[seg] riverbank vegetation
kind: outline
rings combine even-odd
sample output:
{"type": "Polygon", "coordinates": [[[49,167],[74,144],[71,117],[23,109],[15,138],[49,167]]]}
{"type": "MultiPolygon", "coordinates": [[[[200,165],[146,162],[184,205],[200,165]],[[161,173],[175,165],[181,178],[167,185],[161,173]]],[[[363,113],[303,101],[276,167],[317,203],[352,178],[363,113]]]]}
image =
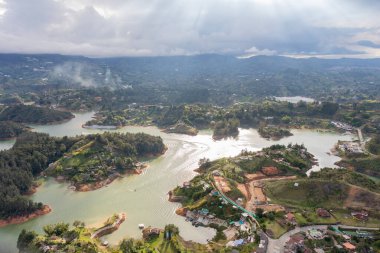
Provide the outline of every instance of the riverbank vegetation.
{"type": "Polygon", "coordinates": [[[15,105],[7,107],[0,113],[0,121],[12,121],[21,123],[34,124],[44,124],[60,122],[65,120],[69,120],[75,116],[71,113],[66,111],[60,111],[44,107],[39,107],[31,105],[24,105],[15,105]]]}
{"type": "MultiPolygon", "coordinates": [[[[207,209],[209,213],[222,220],[226,221],[226,224],[239,219],[241,211],[228,204],[225,200],[221,199],[217,191],[221,192],[227,197],[234,201],[238,201],[243,206],[249,203],[253,197],[249,192],[255,190],[248,184],[256,179],[293,177],[297,176],[304,177],[307,170],[311,168],[314,162],[313,157],[302,145],[289,145],[288,146],[278,145],[274,145],[257,152],[242,151],[239,156],[231,158],[223,158],[211,162],[206,159],[200,160],[200,166],[197,170],[200,174],[190,181],[174,189],[171,193],[171,200],[181,202],[183,206],[179,213],[185,216],[184,210],[196,212],[207,209]]],[[[251,211],[252,206],[248,207],[251,211]]]]}
{"type": "Polygon", "coordinates": [[[0,121],[0,140],[3,139],[7,139],[14,138],[18,136],[24,132],[29,130],[30,129],[26,126],[22,124],[10,121],[0,121]]]}
{"type": "Polygon", "coordinates": [[[6,219],[17,216],[28,215],[45,207],[42,203],[34,203],[23,195],[32,191],[35,186],[34,179],[41,175],[41,173],[62,177],[77,185],[100,182],[104,180],[112,180],[114,173],[124,173],[129,170],[134,170],[137,166],[137,159],[163,154],[165,147],[160,137],[155,137],[145,134],[120,134],[108,133],[93,135],[59,138],[39,133],[28,132],[20,135],[11,149],[0,152],[0,219],[6,219]]]}
{"type": "Polygon", "coordinates": [[[287,129],[282,129],[284,128],[265,126],[267,127],[261,127],[258,129],[258,133],[259,133],[261,137],[269,139],[278,140],[286,137],[294,135],[287,129]]]}
{"type": "Polygon", "coordinates": [[[166,225],[164,229],[153,228],[148,228],[144,232],[147,236],[142,239],[134,239],[130,238],[122,240],[120,244],[111,246],[104,239],[98,238],[93,238],[91,235],[95,229],[85,227],[84,223],[76,221],[72,226],[66,223],[60,223],[53,225],[48,225],[43,228],[45,234],[37,234],[36,232],[23,230],[20,234],[18,238],[17,246],[21,253],[25,253],[68,252],[74,252],[93,253],[97,252],[106,253],[133,253],[160,252],[173,253],[177,252],[194,253],[211,252],[211,247],[204,245],[184,240],[179,234],[178,228],[172,224],[166,225]]]}
{"type": "Polygon", "coordinates": [[[129,173],[138,173],[143,166],[137,159],[155,156],[163,154],[166,148],[160,137],[156,137],[141,133],[135,134],[106,133],[99,135],[88,135],[83,137],[72,146],[65,154],[62,158],[51,164],[45,172],[46,175],[58,177],[70,182],[77,190],[84,191],[97,189],[111,182],[122,174],[129,173]]]}
{"type": "Polygon", "coordinates": [[[289,102],[272,100],[265,100],[249,103],[239,103],[226,107],[219,107],[207,104],[158,105],[142,105],[134,104],[120,110],[102,110],[98,112],[96,118],[86,123],[86,126],[97,125],[107,126],[142,125],[155,125],[161,128],[175,132],[189,134],[193,135],[197,130],[204,129],[213,129],[215,139],[219,139],[230,136],[236,137],[238,134],[238,127],[246,128],[273,125],[274,127],[266,128],[262,128],[261,131],[265,136],[288,136],[289,134],[285,128],[313,128],[334,129],[331,120],[336,119],[336,114],[340,107],[337,103],[325,102],[320,103],[316,102],[308,103],[302,101],[295,104],[289,102]]]}
{"type": "Polygon", "coordinates": [[[27,215],[43,208],[43,204],[33,202],[23,195],[27,194],[33,187],[33,181],[48,165],[61,157],[75,142],[75,138],[56,138],[50,137],[46,134],[34,133],[29,132],[23,134],[18,137],[13,147],[9,150],[0,152],[0,193],[0,218],[5,219],[14,216],[18,216],[27,215]]]}

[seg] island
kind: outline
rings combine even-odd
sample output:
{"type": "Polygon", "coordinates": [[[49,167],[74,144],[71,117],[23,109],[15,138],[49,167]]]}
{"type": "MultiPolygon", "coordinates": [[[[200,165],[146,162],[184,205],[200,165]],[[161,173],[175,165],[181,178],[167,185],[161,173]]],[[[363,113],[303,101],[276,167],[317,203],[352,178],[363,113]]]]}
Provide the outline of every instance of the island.
{"type": "Polygon", "coordinates": [[[267,126],[265,127],[261,127],[258,129],[258,133],[259,133],[261,137],[268,139],[277,140],[279,140],[285,137],[292,136],[293,134],[287,129],[271,126],[267,126]]]}

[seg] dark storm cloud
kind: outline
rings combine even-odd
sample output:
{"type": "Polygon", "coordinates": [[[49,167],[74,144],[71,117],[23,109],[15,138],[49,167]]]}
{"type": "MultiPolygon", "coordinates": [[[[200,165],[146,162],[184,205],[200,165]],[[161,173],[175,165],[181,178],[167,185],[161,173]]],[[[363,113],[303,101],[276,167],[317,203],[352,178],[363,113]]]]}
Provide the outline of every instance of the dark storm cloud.
{"type": "Polygon", "coordinates": [[[0,0],[0,52],[53,52],[71,54],[82,54],[94,56],[137,55],[180,55],[206,53],[214,53],[240,55],[244,54],[325,55],[352,55],[373,56],[380,55],[378,48],[374,47],[380,40],[378,24],[378,15],[370,5],[377,1],[331,0],[308,1],[291,0],[151,0],[0,0]],[[373,46],[367,44],[359,41],[373,41],[373,46]]]}

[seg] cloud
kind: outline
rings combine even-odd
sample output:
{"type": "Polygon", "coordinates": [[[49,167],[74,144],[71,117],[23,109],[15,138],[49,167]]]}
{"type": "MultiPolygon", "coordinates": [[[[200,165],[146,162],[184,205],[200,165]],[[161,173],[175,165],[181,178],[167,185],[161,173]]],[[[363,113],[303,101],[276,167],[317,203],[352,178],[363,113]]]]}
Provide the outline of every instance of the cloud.
{"type": "Polygon", "coordinates": [[[249,58],[255,56],[261,55],[272,56],[277,54],[277,52],[276,50],[264,49],[260,50],[254,46],[246,50],[242,56],[239,56],[239,58],[249,58]]]}
{"type": "Polygon", "coordinates": [[[380,43],[378,44],[368,40],[361,40],[363,41],[359,41],[357,44],[361,46],[367,47],[380,49],[380,43]]]}
{"type": "Polygon", "coordinates": [[[225,0],[170,0],[27,0],[0,0],[0,52],[24,52],[78,54],[92,56],[144,56],[167,55],[186,55],[208,53],[230,54],[234,55],[273,54],[286,55],[345,54],[375,56],[380,54],[379,49],[356,41],[380,41],[378,18],[375,6],[380,6],[376,0],[320,0],[316,1],[300,0],[241,0],[237,1],[225,0]]]}

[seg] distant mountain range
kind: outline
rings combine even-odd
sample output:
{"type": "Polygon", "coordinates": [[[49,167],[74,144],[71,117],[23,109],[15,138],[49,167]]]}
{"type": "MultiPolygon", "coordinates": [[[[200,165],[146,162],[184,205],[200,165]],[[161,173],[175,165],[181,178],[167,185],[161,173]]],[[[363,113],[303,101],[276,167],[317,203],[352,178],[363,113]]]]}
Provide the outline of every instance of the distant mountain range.
{"type": "Polygon", "coordinates": [[[351,59],[347,58],[337,59],[304,58],[300,59],[277,56],[259,56],[241,59],[231,56],[216,55],[212,54],[191,56],[153,57],[126,57],[104,58],[90,58],[82,56],[70,56],[54,54],[0,54],[0,85],[11,87],[22,85],[53,85],[63,87],[80,85],[86,87],[103,87],[124,88],[137,87],[154,88],[207,89],[233,93],[248,94],[252,96],[285,95],[307,95],[315,97],[325,96],[343,86],[349,91],[358,94],[372,90],[371,95],[378,95],[380,82],[380,59],[351,59]],[[313,89],[316,85],[319,89],[313,89]]]}

